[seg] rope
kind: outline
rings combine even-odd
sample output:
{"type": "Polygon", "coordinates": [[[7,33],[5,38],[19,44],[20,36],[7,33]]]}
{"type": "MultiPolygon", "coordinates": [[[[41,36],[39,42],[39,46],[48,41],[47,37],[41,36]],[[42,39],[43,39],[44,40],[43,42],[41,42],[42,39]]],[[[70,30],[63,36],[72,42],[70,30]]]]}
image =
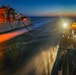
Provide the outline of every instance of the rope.
{"type": "Polygon", "coordinates": [[[30,33],[30,31],[24,23],[24,22],[21,21],[24,26],[25,28],[26,26],[26,28],[30,33]]]}
{"type": "Polygon", "coordinates": [[[9,20],[9,24],[12,29],[13,29],[13,27],[10,22],[9,20]]]}
{"type": "Polygon", "coordinates": [[[16,27],[14,28],[17,28],[20,23],[20,19],[16,27]]]}

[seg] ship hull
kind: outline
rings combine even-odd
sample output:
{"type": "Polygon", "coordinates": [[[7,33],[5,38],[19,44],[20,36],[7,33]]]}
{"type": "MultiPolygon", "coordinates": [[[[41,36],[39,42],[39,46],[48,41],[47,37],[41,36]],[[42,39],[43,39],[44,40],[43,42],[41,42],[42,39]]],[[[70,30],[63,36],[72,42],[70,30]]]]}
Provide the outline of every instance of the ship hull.
{"type": "Polygon", "coordinates": [[[33,30],[33,26],[31,25],[31,21],[30,20],[24,21],[22,21],[18,20],[20,21],[9,22],[11,23],[8,22],[0,25],[0,43],[3,42],[7,41],[17,36],[28,32],[32,30],[33,30]]]}

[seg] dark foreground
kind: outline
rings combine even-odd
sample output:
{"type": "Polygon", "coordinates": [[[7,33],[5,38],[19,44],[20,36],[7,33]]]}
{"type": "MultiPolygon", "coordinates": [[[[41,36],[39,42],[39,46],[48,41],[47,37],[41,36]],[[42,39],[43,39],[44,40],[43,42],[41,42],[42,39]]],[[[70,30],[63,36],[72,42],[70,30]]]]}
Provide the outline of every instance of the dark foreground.
{"type": "Polygon", "coordinates": [[[0,56],[0,75],[58,75],[58,67],[56,65],[58,61],[59,55],[60,57],[59,53],[60,55],[59,49],[59,45],[61,38],[62,33],[62,29],[58,28],[61,27],[58,22],[58,19],[55,19],[54,21],[43,26],[35,30],[25,34],[19,36],[14,38],[13,39],[6,42],[0,44],[0,53],[1,51],[0,56]],[[55,62],[56,60],[57,62],[55,62]]]}

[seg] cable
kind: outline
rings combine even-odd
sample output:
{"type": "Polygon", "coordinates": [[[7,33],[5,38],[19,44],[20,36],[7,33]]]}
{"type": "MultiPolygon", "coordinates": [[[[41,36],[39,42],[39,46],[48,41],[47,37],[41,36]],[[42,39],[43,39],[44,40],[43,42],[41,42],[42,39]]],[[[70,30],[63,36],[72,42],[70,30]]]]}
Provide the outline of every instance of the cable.
{"type": "Polygon", "coordinates": [[[12,29],[13,29],[13,27],[10,22],[9,20],[9,24],[12,29]]]}
{"type": "Polygon", "coordinates": [[[20,23],[20,19],[16,27],[14,28],[17,28],[20,23]]]}

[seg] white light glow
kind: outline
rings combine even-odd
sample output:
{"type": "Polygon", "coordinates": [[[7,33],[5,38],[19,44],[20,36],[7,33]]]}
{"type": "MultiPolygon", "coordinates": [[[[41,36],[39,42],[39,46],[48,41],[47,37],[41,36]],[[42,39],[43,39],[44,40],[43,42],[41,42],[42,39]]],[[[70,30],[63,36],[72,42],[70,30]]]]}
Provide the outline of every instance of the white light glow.
{"type": "Polygon", "coordinates": [[[65,22],[63,26],[66,28],[67,26],[67,24],[65,22]]]}

